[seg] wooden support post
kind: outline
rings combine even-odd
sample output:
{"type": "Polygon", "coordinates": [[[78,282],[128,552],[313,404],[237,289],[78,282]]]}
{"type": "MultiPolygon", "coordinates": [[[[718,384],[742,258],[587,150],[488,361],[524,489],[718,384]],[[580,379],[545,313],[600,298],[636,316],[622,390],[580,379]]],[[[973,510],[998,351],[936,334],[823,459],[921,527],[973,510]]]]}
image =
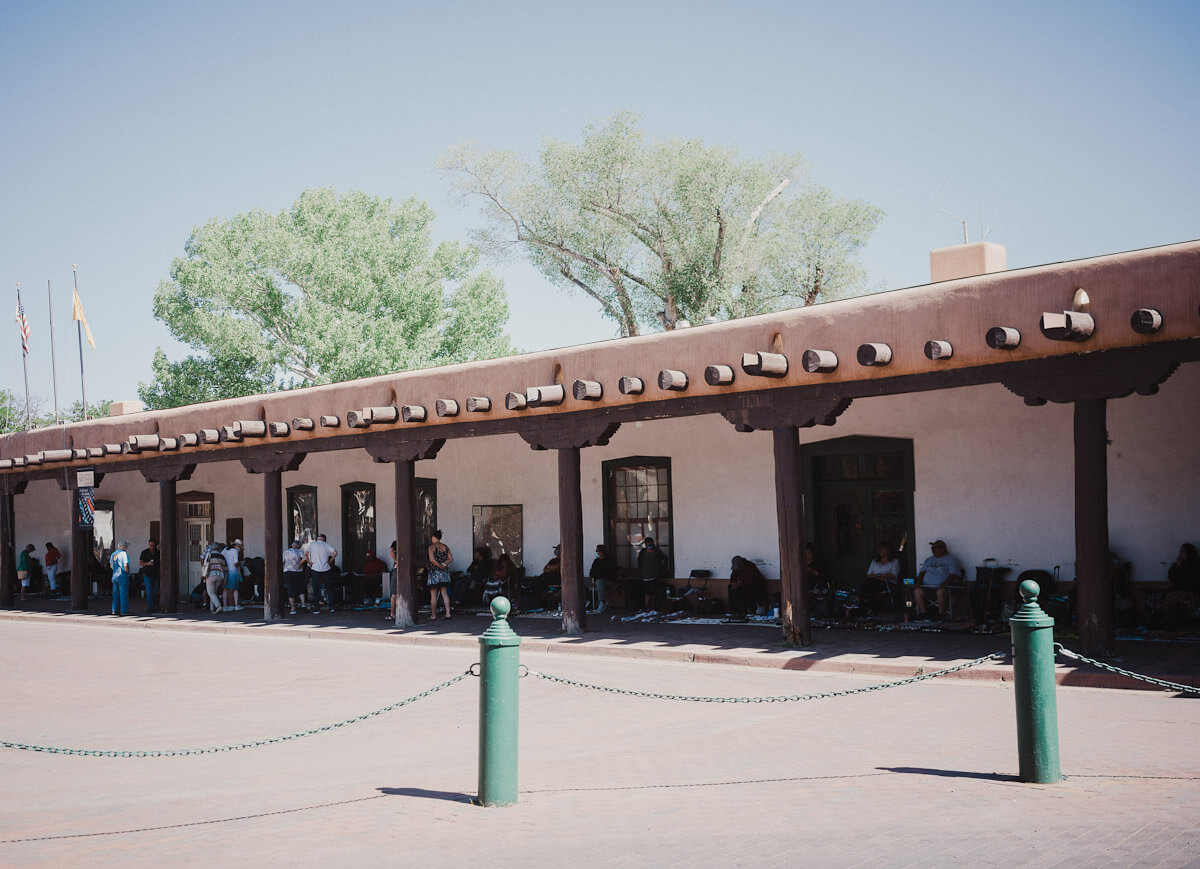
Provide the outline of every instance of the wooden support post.
{"type": "Polygon", "coordinates": [[[535,450],[555,449],[558,453],[558,481],[560,536],[561,549],[559,555],[562,601],[562,629],[566,635],[580,635],[586,630],[586,612],[582,587],[583,551],[581,476],[580,449],[590,446],[607,445],[621,424],[601,418],[582,423],[551,424],[540,430],[530,429],[520,432],[520,436],[535,450]]]}
{"type": "Polygon", "coordinates": [[[416,625],[417,606],[416,567],[414,560],[415,471],[416,461],[434,459],[446,439],[414,439],[395,437],[367,445],[366,450],[376,462],[388,462],[394,464],[394,492],[396,540],[396,626],[409,627],[416,625]]]}
{"type": "Polygon", "coordinates": [[[1090,656],[1111,656],[1115,651],[1113,576],[1110,571],[1109,552],[1106,405],[1106,399],[1088,399],[1074,402],[1076,580],[1079,634],[1083,653],[1090,656]]]}
{"type": "Polygon", "coordinates": [[[784,641],[796,645],[807,645],[811,643],[811,628],[808,609],[809,582],[804,554],[806,538],[800,453],[797,426],[786,426],[772,429],[775,466],[778,536],[780,553],[781,598],[784,641]]]}
{"type": "Polygon", "coordinates": [[[306,457],[306,453],[281,453],[268,450],[258,451],[240,461],[250,474],[263,474],[264,481],[264,620],[269,622],[282,618],[284,597],[282,584],[283,542],[282,472],[297,470],[306,457]]]}
{"type": "Polygon", "coordinates": [[[0,606],[7,608],[13,607],[15,602],[16,569],[14,524],[12,520],[14,515],[14,495],[9,487],[5,486],[0,489],[0,606]]]}
{"type": "Polygon", "coordinates": [[[189,479],[195,468],[194,464],[173,462],[156,464],[142,469],[142,473],[147,482],[159,484],[159,550],[160,554],[159,569],[159,592],[157,604],[163,613],[178,612],[180,575],[177,500],[177,481],[189,479]]]}
{"type": "Polygon", "coordinates": [[[177,529],[177,483],[175,479],[159,481],[159,510],[160,514],[159,547],[159,609],[165,613],[173,613],[178,611],[179,592],[179,543],[177,529]]]}
{"type": "Polygon", "coordinates": [[[282,471],[273,469],[263,473],[264,487],[264,621],[269,622],[281,620],[284,610],[283,568],[284,536],[283,532],[284,520],[282,498],[282,471]]]}
{"type": "Polygon", "coordinates": [[[580,448],[572,446],[558,449],[558,491],[560,534],[560,562],[562,625],[565,634],[575,636],[583,634],[586,629],[586,612],[583,590],[583,543],[580,448]]]}
{"type": "Polygon", "coordinates": [[[417,608],[415,582],[415,566],[413,562],[413,541],[415,478],[415,460],[401,459],[393,462],[395,475],[396,587],[397,602],[396,609],[396,626],[409,627],[416,625],[417,608]]]}

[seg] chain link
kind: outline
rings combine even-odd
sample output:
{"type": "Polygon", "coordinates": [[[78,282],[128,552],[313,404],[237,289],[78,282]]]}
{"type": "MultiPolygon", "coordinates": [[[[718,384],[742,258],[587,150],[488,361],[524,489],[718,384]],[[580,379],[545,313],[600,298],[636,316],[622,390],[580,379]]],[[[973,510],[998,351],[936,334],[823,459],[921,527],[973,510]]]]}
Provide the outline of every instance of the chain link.
{"type": "Polygon", "coordinates": [[[1060,644],[1054,643],[1055,652],[1067,658],[1089,664],[1098,668],[1167,689],[1192,694],[1200,694],[1200,688],[1184,685],[1136,673],[1096,660],[1087,657],[1067,649],[1060,644]]]}
{"type": "Polygon", "coordinates": [[[528,671],[535,677],[565,685],[621,695],[673,701],[715,703],[768,703],[826,699],[864,693],[911,684],[965,670],[988,662],[1008,658],[1008,652],[998,652],[947,668],[894,681],[850,689],[797,695],[744,697],[732,697],[683,695],[622,689],[569,679],[533,670],[528,671]]]}
{"type": "Polygon", "coordinates": [[[226,745],[198,748],[134,751],[76,749],[26,744],[0,740],[0,747],[46,753],[79,756],[137,758],[178,757],[244,750],[292,740],[327,732],[354,724],[385,714],[439,692],[476,673],[468,670],[429,689],[382,708],[331,724],[281,736],[226,745]]]}

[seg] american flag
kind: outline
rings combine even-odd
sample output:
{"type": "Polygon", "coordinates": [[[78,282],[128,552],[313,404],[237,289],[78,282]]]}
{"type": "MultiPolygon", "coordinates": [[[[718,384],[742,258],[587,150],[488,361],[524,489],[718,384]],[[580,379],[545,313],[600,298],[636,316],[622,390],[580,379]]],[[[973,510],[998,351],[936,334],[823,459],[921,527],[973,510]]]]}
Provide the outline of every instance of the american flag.
{"type": "Polygon", "coordinates": [[[16,320],[19,325],[23,355],[27,357],[29,350],[28,344],[30,333],[30,326],[22,304],[18,295],[16,314],[16,320]]]}

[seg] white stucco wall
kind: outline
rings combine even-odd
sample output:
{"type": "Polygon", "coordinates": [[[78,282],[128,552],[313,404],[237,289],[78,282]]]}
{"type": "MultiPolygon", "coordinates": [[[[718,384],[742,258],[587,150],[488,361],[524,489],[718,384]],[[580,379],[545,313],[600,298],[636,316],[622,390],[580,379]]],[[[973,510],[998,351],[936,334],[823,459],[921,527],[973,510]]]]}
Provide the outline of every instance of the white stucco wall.
{"type": "MultiPolygon", "coordinates": [[[[854,435],[911,438],[914,442],[916,554],[928,555],[926,542],[940,536],[969,567],[991,556],[1019,570],[1061,566],[1064,580],[1074,576],[1072,409],[1065,405],[1031,408],[998,385],[857,400],[833,426],[800,430],[804,443],[854,435]]],[[[603,540],[601,462],[636,455],[672,457],[676,574],[682,576],[699,567],[724,576],[734,553],[760,561],[769,577],[779,576],[771,434],[738,432],[719,415],[623,425],[609,446],[583,449],[581,470],[586,552],[603,540]]],[[[1200,364],[1184,365],[1155,396],[1119,399],[1108,403],[1110,535],[1113,549],[1134,565],[1135,580],[1160,580],[1182,541],[1200,542],[1200,364]]],[[[526,565],[536,570],[549,558],[558,539],[556,454],[533,451],[516,435],[449,441],[436,459],[417,463],[416,475],[438,479],[438,518],[461,569],[471,558],[471,506],[481,504],[523,504],[526,565]]],[[[341,549],[340,484],[360,480],[377,484],[377,547],[383,551],[394,536],[393,470],[358,452],[310,454],[298,471],[283,474],[283,486],[317,485],[320,526],[335,547],[341,549]]],[[[179,491],[215,491],[214,532],[222,538],[227,516],[243,517],[248,555],[262,555],[262,477],[249,475],[236,463],[199,465],[190,481],[179,483],[179,491]]],[[[54,482],[38,481],[16,500],[17,543],[54,541],[69,559],[69,498],[54,482]]],[[[158,488],[135,473],[107,474],[96,497],[115,501],[116,535],[140,550],[158,511],[158,488]]]]}

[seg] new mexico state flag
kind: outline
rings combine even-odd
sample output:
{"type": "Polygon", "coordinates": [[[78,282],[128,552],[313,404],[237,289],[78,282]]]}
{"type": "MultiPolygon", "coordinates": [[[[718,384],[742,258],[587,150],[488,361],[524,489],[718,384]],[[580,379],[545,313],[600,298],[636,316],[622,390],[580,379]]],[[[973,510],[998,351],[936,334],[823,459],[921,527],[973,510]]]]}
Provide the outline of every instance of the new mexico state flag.
{"type": "Polygon", "coordinates": [[[94,350],[96,347],[95,342],[89,326],[83,311],[80,299],[77,290],[73,294],[73,305],[72,320],[81,322],[82,326],[87,338],[89,344],[94,350]]]}

